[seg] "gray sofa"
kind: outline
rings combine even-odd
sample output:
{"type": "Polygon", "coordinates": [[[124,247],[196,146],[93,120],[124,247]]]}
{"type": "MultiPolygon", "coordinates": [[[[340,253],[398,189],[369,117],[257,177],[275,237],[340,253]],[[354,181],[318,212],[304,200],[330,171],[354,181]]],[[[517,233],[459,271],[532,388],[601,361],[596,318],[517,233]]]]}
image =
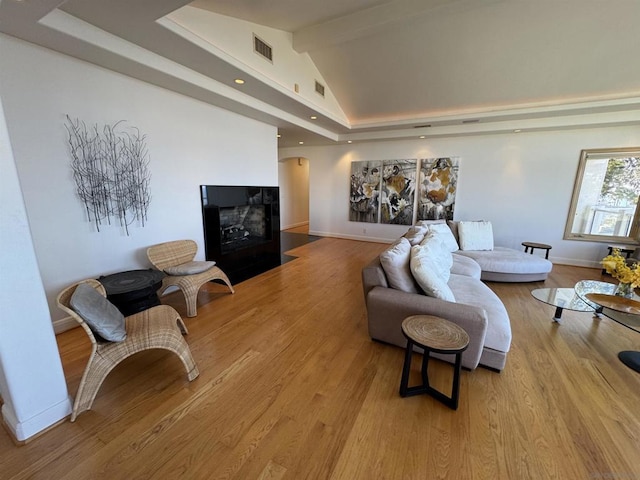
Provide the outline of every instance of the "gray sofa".
{"type": "MultiPolygon", "coordinates": [[[[450,278],[448,283],[455,296],[456,301],[452,302],[428,296],[421,293],[410,293],[390,287],[378,256],[362,269],[362,280],[367,312],[369,336],[373,339],[405,348],[406,340],[401,331],[401,322],[408,316],[417,314],[434,315],[451,321],[461,326],[469,334],[470,340],[469,346],[462,355],[462,367],[474,370],[479,364],[500,371],[504,368],[511,341],[511,330],[509,316],[503,304],[496,294],[480,281],[480,267],[467,257],[454,255],[450,278]]],[[[439,357],[452,362],[454,357],[432,354],[432,356],[439,357]]]]}
{"type": "MultiPolygon", "coordinates": [[[[469,333],[470,344],[462,356],[462,367],[473,369],[480,365],[499,371],[504,368],[511,341],[510,319],[502,301],[483,281],[520,282],[545,280],[553,264],[542,257],[503,247],[494,247],[490,222],[445,222],[440,220],[419,222],[380,255],[362,269],[362,280],[367,312],[369,334],[372,339],[403,347],[407,344],[401,330],[401,323],[407,316],[419,314],[440,316],[459,325],[469,333]],[[487,250],[467,248],[480,241],[471,232],[484,231],[480,237],[490,235],[487,250]],[[438,261],[446,256],[446,262],[438,261]],[[436,277],[435,285],[430,279],[436,277]]],[[[454,356],[432,355],[452,362],[454,356]]]]}
{"type": "MultiPolygon", "coordinates": [[[[545,280],[552,269],[552,264],[548,259],[509,248],[496,246],[489,250],[456,250],[453,255],[463,255],[476,261],[481,266],[481,280],[485,281],[506,282],[529,282],[545,280]]],[[[458,227],[459,221],[448,221],[447,223],[455,239],[459,242],[458,227]]]]}

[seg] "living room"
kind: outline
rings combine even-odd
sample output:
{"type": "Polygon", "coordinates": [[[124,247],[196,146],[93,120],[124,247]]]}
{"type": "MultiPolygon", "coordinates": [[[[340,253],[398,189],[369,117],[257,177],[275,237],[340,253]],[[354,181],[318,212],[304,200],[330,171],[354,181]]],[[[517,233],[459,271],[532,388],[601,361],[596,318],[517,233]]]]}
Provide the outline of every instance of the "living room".
{"type": "MultiPolygon", "coordinates": [[[[154,58],[156,73],[166,67],[171,74],[159,74],[154,84],[109,69],[108,64],[116,61],[105,53],[105,65],[100,66],[21,40],[18,31],[0,35],[0,93],[6,125],[2,145],[2,170],[16,169],[15,177],[2,175],[3,192],[17,188],[26,208],[21,228],[26,224],[33,247],[24,260],[11,254],[17,250],[3,248],[4,278],[22,278],[25,263],[35,266],[19,289],[9,280],[3,291],[17,297],[20,310],[9,310],[9,318],[34,319],[24,328],[38,332],[41,322],[60,322],[64,316],[56,307],[55,295],[70,282],[132,268],[148,268],[143,250],[149,245],[178,238],[193,238],[203,245],[199,185],[278,185],[278,160],[303,157],[309,166],[309,231],[364,264],[388,242],[402,234],[407,227],[347,221],[350,163],[359,160],[459,156],[460,174],[455,214],[457,219],[487,219],[493,222],[496,244],[517,248],[524,239],[552,244],[551,258],[559,269],[551,284],[565,287],[577,273],[564,265],[596,268],[606,252],[606,244],[562,239],[581,149],[639,146],[638,86],[610,99],[607,112],[601,96],[594,102],[599,109],[583,117],[587,99],[574,99],[574,112],[557,118],[551,105],[539,106],[533,118],[526,121],[534,128],[515,132],[520,123],[512,119],[487,132],[477,125],[427,127],[417,135],[395,138],[342,141],[329,145],[279,147],[277,127],[265,120],[232,112],[206,102],[214,88],[206,78],[188,72],[200,93],[189,96],[169,89],[177,67],[165,59],[154,58]],[[88,222],[81,202],[75,196],[65,127],[66,115],[98,126],[123,120],[146,135],[151,154],[152,201],[146,226],[133,226],[129,237],[116,225],[104,225],[99,232],[88,222]],[[33,285],[43,284],[37,301],[32,301],[33,285]]],[[[214,288],[202,298],[204,316],[194,321],[188,341],[204,331],[205,320],[217,319],[221,329],[227,321],[217,315],[238,316],[258,327],[269,302],[257,303],[264,310],[254,313],[227,300],[214,288]]],[[[340,280],[355,304],[340,296],[343,313],[358,319],[346,331],[359,344],[365,336],[362,301],[356,267],[340,280]]],[[[479,370],[466,377],[469,384],[484,383],[475,393],[486,392],[485,402],[495,402],[487,388],[508,396],[516,394],[500,383],[503,375],[479,370]]],[[[591,470],[581,458],[577,472],[587,475],[639,476],[621,452],[617,470],[603,470],[604,460],[591,470]]],[[[637,403],[638,380],[621,365],[610,365],[628,404],[637,403]]],[[[548,333],[551,312],[532,302],[522,315],[540,326],[524,333],[539,337],[548,333]]],[[[376,346],[375,362],[386,362],[385,375],[399,374],[396,349],[376,346]]],[[[511,298],[511,309],[530,301],[529,284],[511,288],[495,287],[511,298]]],[[[39,360],[20,358],[22,366],[16,374],[46,384],[47,378],[38,377],[39,360]]],[[[612,344],[637,348],[638,340],[616,331],[610,332],[612,344]]],[[[629,415],[629,447],[637,444],[637,413],[629,415]]],[[[446,433],[447,424],[461,421],[439,412],[439,424],[428,427],[446,433]]],[[[118,45],[117,38],[106,35],[98,40],[113,49],[127,48],[143,56],[129,45],[118,45]]],[[[511,478],[552,478],[552,469],[515,475],[511,478]]],[[[316,259],[301,260],[296,269],[308,269],[306,276],[321,267],[316,259]]],[[[422,403],[422,414],[414,406],[408,415],[429,416],[429,404],[422,403]]],[[[591,333],[576,326],[567,326],[582,340],[591,333]]],[[[599,443],[592,454],[606,457],[612,454],[599,443]]],[[[589,358],[590,379],[598,371],[597,359],[589,358]]],[[[391,429],[380,434],[398,439],[404,432],[391,429]]],[[[271,272],[264,280],[250,284],[255,289],[275,278],[271,272]]],[[[569,417],[569,428],[579,430],[579,417],[569,417]]],[[[536,429],[534,416],[518,427],[536,429]]],[[[351,349],[344,339],[330,347],[351,349]]],[[[492,410],[486,409],[487,427],[500,419],[489,419],[492,410]]],[[[115,436],[116,426],[98,422],[115,436]]],[[[15,225],[3,223],[3,238],[15,225]]],[[[525,390],[548,387],[528,384],[520,386],[525,390]]],[[[507,478],[504,470],[497,468],[495,478],[507,478]]],[[[254,109],[264,106],[265,116],[273,113],[258,101],[254,109]]],[[[5,0],[0,8],[19,8],[5,0]]],[[[517,369],[524,364],[514,361],[507,369],[517,369]]],[[[600,330],[615,330],[602,320],[600,330]]],[[[68,13],[60,13],[52,20],[63,21],[68,13]]],[[[363,368],[375,369],[367,356],[363,368]]],[[[594,395],[601,401],[607,395],[598,390],[594,395]]],[[[517,385],[517,377],[509,377],[508,385],[517,385]]],[[[396,378],[388,380],[396,395],[396,378]]],[[[617,52],[627,63],[632,56],[617,52]]],[[[580,359],[567,360],[575,369],[580,359]]],[[[550,450],[556,447],[555,440],[545,445],[550,450]]],[[[310,255],[321,246],[307,247],[310,255]]],[[[534,463],[540,468],[544,461],[538,457],[534,463]]],[[[233,99],[240,93],[224,91],[233,99]]],[[[575,314],[584,324],[592,321],[575,314]]],[[[569,401],[554,403],[570,408],[569,401]]],[[[120,426],[132,419],[122,416],[120,426]]],[[[330,282],[330,272],[321,278],[330,282]]],[[[350,262],[342,254],[339,262],[350,262]]],[[[162,366],[173,365],[162,358],[162,366]]],[[[253,332],[248,338],[261,338],[253,332]]],[[[536,407],[546,408],[542,400],[536,407]]]]}

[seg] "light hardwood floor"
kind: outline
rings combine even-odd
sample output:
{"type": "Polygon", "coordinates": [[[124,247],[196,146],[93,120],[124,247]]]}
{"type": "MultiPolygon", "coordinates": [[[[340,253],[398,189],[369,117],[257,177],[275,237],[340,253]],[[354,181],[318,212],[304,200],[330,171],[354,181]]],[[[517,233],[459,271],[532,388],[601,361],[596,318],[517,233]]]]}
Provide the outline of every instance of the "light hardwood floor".
{"type": "MultiPolygon", "coordinates": [[[[163,352],[146,352],[133,357],[112,372],[99,392],[92,410],[79,416],[75,423],[66,422],[21,447],[15,447],[6,433],[0,433],[0,479],[10,479],[394,479],[640,479],[640,375],[621,364],[615,354],[622,349],[640,349],[640,335],[606,319],[594,320],[590,314],[565,311],[562,326],[550,322],[554,309],[533,299],[529,290],[543,286],[570,286],[582,278],[600,279],[599,270],[556,265],[547,282],[490,285],[504,301],[511,318],[514,339],[504,372],[498,373],[481,368],[462,372],[459,410],[453,411],[426,395],[401,399],[398,391],[404,351],[369,340],[360,277],[361,267],[386,247],[380,244],[325,238],[294,250],[299,259],[235,286],[236,294],[231,296],[222,285],[208,284],[198,297],[198,317],[185,320],[189,330],[188,340],[202,375],[190,384],[177,357],[163,352]]],[[[70,391],[75,391],[89,352],[89,342],[79,328],[57,336],[70,391]]],[[[451,365],[433,360],[430,374],[437,387],[449,388],[451,365]]],[[[186,308],[179,292],[162,299],[184,313],[186,308]]]]}

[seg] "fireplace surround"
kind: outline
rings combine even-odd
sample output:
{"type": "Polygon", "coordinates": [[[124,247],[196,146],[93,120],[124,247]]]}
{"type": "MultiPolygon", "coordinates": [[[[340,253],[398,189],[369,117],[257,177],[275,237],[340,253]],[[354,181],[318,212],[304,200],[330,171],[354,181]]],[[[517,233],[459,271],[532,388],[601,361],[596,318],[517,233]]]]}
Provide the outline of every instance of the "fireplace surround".
{"type": "Polygon", "coordinates": [[[205,253],[206,259],[216,261],[218,266],[226,273],[232,283],[237,283],[281,264],[280,245],[279,187],[263,186],[236,186],[200,185],[204,232],[205,253]]]}

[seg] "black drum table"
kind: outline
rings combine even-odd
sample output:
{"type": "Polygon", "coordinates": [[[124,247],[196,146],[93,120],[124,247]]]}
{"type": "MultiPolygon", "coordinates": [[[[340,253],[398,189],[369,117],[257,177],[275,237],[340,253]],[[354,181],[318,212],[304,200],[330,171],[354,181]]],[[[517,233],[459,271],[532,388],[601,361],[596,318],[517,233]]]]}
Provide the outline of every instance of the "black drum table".
{"type": "Polygon", "coordinates": [[[162,278],[166,275],[158,270],[148,269],[146,270],[132,270],[99,277],[98,280],[104,287],[107,293],[107,297],[120,311],[124,316],[128,316],[161,304],[157,294],[158,289],[162,286],[162,278]]]}

